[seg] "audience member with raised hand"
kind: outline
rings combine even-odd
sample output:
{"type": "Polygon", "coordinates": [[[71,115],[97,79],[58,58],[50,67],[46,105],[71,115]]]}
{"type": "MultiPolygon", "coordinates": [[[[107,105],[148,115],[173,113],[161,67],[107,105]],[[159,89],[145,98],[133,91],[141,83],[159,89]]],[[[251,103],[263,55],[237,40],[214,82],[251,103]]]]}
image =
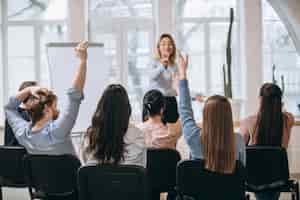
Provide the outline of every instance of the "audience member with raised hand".
{"type": "Polygon", "coordinates": [[[200,158],[205,160],[205,167],[209,170],[224,173],[232,173],[235,168],[235,161],[239,159],[245,166],[245,145],[241,135],[234,133],[231,107],[229,102],[224,96],[215,95],[208,98],[205,103],[203,113],[203,128],[201,129],[198,127],[193,115],[193,111],[191,105],[191,100],[187,77],[188,57],[180,55],[179,58],[179,100],[180,98],[179,107],[179,111],[184,137],[190,149],[192,159],[200,158]]]}
{"type": "Polygon", "coordinates": [[[146,165],[146,151],[144,135],[138,128],[131,124],[129,122],[131,114],[131,107],[127,93],[124,87],[118,84],[112,84],[106,88],[98,104],[95,112],[91,120],[91,124],[84,137],[82,148],[83,149],[82,154],[83,160],[88,164],[101,164],[108,163],[117,165],[120,164],[128,164],[137,165],[145,167],[146,165]]]}
{"type": "MultiPolygon", "coordinates": [[[[9,146],[20,146],[20,145],[17,140],[11,127],[8,122],[8,120],[5,120],[4,135],[4,145],[9,146]]],[[[29,122],[31,120],[27,111],[31,108],[32,105],[30,100],[31,100],[30,98],[26,98],[19,106],[17,109],[17,111],[23,119],[29,122]]],[[[37,86],[37,82],[33,81],[24,81],[20,86],[18,91],[20,91],[28,87],[35,86],[37,86]]]]}
{"type": "Polygon", "coordinates": [[[16,96],[12,96],[5,108],[6,120],[7,118],[9,124],[12,128],[18,142],[27,149],[28,152],[32,154],[45,154],[50,155],[71,154],[76,155],[71,139],[70,134],[76,120],[81,102],[83,99],[83,89],[85,84],[87,65],[86,67],[87,53],[87,49],[88,45],[87,42],[81,42],[75,49],[76,55],[80,60],[80,64],[76,73],[71,87],[67,92],[66,108],[62,108],[62,112],[60,114],[57,108],[57,97],[53,92],[45,88],[35,87],[28,87],[18,92],[16,96]],[[18,108],[22,102],[27,99],[30,99],[31,105],[28,111],[31,121],[29,122],[23,119],[21,115],[18,112],[18,108]]]}
{"type": "Polygon", "coordinates": [[[145,135],[145,139],[147,147],[162,148],[168,148],[175,149],[178,139],[181,135],[181,129],[180,125],[179,120],[175,123],[168,123],[165,125],[162,121],[163,114],[165,107],[165,100],[163,94],[158,90],[149,90],[145,95],[143,101],[143,112],[144,114],[143,123],[139,124],[138,128],[139,128],[143,131],[145,135]]]}

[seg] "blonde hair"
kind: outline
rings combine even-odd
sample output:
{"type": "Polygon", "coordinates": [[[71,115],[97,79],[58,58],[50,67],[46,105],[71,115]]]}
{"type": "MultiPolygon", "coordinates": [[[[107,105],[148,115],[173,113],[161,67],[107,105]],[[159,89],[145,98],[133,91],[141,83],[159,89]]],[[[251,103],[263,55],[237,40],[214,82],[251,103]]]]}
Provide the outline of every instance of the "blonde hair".
{"type": "Polygon", "coordinates": [[[203,129],[201,137],[201,142],[203,145],[203,151],[205,162],[205,167],[209,170],[222,173],[232,173],[235,168],[235,138],[233,130],[233,126],[232,113],[231,106],[228,100],[222,96],[216,95],[208,98],[207,102],[205,104],[203,114],[203,129]]]}
{"type": "Polygon", "coordinates": [[[169,58],[170,64],[175,64],[176,56],[176,46],[175,42],[173,38],[170,34],[165,33],[161,35],[157,43],[155,55],[155,59],[160,60],[161,58],[161,54],[159,50],[160,45],[161,41],[165,38],[168,38],[171,42],[173,47],[173,51],[169,58]]]}

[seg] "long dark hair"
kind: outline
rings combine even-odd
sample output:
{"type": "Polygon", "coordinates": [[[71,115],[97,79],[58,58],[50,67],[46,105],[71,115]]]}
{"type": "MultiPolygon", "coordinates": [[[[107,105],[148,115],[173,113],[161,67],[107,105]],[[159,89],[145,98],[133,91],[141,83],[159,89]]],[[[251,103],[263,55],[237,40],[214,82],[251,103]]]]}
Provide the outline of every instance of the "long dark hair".
{"type": "Polygon", "coordinates": [[[282,111],[282,92],[280,88],[275,84],[269,83],[265,83],[260,90],[260,94],[261,100],[256,125],[254,131],[254,140],[255,144],[260,145],[281,146],[282,142],[283,131],[284,121],[284,115],[282,111]]]}
{"type": "Polygon", "coordinates": [[[149,90],[145,95],[143,99],[143,114],[142,118],[143,121],[147,121],[149,117],[154,117],[152,116],[160,115],[162,110],[165,108],[165,100],[163,94],[158,90],[149,90]]]}
{"type": "Polygon", "coordinates": [[[91,126],[87,130],[87,135],[89,143],[86,149],[86,153],[92,153],[95,159],[102,163],[109,163],[118,164],[122,160],[124,160],[124,154],[125,148],[124,137],[128,129],[129,121],[131,113],[131,106],[129,100],[128,95],[124,87],[118,84],[112,84],[107,87],[104,92],[98,104],[95,112],[92,118],[91,126]]]}

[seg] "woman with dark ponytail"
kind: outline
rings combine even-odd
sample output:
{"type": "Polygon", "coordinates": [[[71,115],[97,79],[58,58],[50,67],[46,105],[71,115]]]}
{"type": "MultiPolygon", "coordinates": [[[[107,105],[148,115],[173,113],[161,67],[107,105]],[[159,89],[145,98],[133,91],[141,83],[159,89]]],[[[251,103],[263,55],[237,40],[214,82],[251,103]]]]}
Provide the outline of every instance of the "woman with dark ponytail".
{"type": "MultiPolygon", "coordinates": [[[[257,115],[251,116],[245,119],[241,122],[240,133],[244,136],[245,140],[248,145],[273,146],[281,146],[287,149],[288,145],[292,127],[294,123],[294,116],[290,113],[282,111],[282,92],[280,88],[276,85],[271,83],[265,83],[260,90],[260,106],[257,115]]],[[[267,193],[260,193],[256,194],[256,199],[261,200],[279,200],[280,192],[269,192],[267,193]]]]}
{"type": "Polygon", "coordinates": [[[145,139],[147,147],[164,148],[170,148],[175,149],[176,147],[177,141],[181,134],[181,129],[179,123],[173,124],[175,123],[167,123],[166,126],[163,122],[163,114],[165,110],[166,102],[165,98],[162,93],[158,90],[149,90],[145,95],[143,101],[143,123],[138,126],[145,134],[145,139]]]}

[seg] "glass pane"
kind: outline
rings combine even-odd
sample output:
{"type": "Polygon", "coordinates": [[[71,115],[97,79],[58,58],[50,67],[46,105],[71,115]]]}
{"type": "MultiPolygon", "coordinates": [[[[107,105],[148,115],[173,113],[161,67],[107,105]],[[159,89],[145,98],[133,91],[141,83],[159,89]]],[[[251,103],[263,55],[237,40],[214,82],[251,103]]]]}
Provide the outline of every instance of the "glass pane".
{"type": "Polygon", "coordinates": [[[177,27],[176,35],[177,45],[178,49],[190,53],[188,54],[197,53],[195,54],[203,53],[205,44],[204,43],[204,29],[203,24],[195,23],[182,23],[184,24],[179,24],[177,27]]]}
{"type": "Polygon", "coordinates": [[[141,17],[152,18],[152,1],[150,0],[129,0],[125,1],[119,0],[89,0],[89,13],[91,17],[95,19],[99,19],[100,16],[103,21],[103,16],[104,18],[111,17],[141,17]]]}
{"type": "Polygon", "coordinates": [[[8,29],[8,56],[11,57],[17,57],[24,56],[33,57],[34,55],[34,28],[31,26],[9,26],[8,29]]]}
{"type": "Polygon", "coordinates": [[[62,42],[67,41],[67,29],[66,25],[61,24],[58,24],[54,25],[45,25],[40,28],[40,36],[41,44],[40,42],[41,62],[41,71],[40,69],[41,75],[41,85],[46,86],[50,86],[49,72],[46,51],[46,44],[50,42],[62,42]]]}
{"type": "Polygon", "coordinates": [[[193,55],[189,55],[189,62],[188,75],[190,82],[189,81],[191,91],[194,93],[205,94],[206,92],[205,87],[206,89],[205,69],[204,65],[205,67],[204,60],[205,62],[204,55],[200,54],[191,54],[193,55]]]}
{"type": "Polygon", "coordinates": [[[102,33],[101,30],[90,31],[90,37],[92,42],[99,42],[104,44],[104,51],[105,55],[110,63],[111,68],[110,73],[109,84],[114,83],[120,83],[121,81],[121,70],[119,64],[118,62],[117,64],[117,38],[116,34],[112,33],[102,33]]]}
{"type": "Polygon", "coordinates": [[[263,18],[265,20],[280,20],[279,16],[277,14],[270,4],[265,0],[262,0],[262,4],[263,18]]]}
{"type": "Polygon", "coordinates": [[[149,32],[147,31],[132,30],[128,32],[128,91],[131,103],[133,108],[132,119],[136,121],[141,121],[141,114],[142,102],[143,96],[147,89],[149,82],[147,75],[147,66],[150,61],[149,59],[151,56],[149,44],[150,37],[149,36],[149,32]]]}
{"type": "Polygon", "coordinates": [[[180,18],[203,17],[207,18],[212,17],[228,17],[229,15],[229,9],[231,8],[235,8],[236,6],[236,0],[184,0],[176,0],[176,16],[180,18]]]}
{"type": "Polygon", "coordinates": [[[37,1],[27,0],[8,0],[7,3],[8,19],[13,21],[14,20],[65,20],[67,17],[67,6],[68,0],[41,0],[37,1]]]}
{"type": "Polygon", "coordinates": [[[8,71],[9,83],[8,81],[9,92],[8,90],[9,95],[15,94],[21,82],[29,80],[35,80],[34,56],[34,32],[33,27],[29,26],[9,26],[8,29],[8,71]]]}
{"type": "Polygon", "coordinates": [[[9,92],[9,96],[10,96],[17,93],[16,92],[23,81],[28,81],[35,80],[34,57],[9,57],[8,64],[8,71],[9,77],[8,82],[9,92]]]}
{"type": "Polygon", "coordinates": [[[299,94],[300,96],[300,57],[297,53],[293,42],[287,30],[275,11],[267,1],[263,0],[263,17],[264,21],[263,26],[264,33],[263,48],[263,59],[264,69],[263,67],[264,81],[267,82],[272,82],[273,73],[272,66],[275,65],[276,67],[274,75],[275,75],[276,82],[282,89],[284,86],[284,104],[286,109],[294,114],[299,115],[299,110],[296,105],[300,103],[299,94]],[[284,78],[284,85],[283,87],[281,79],[282,75],[284,78]]]}

